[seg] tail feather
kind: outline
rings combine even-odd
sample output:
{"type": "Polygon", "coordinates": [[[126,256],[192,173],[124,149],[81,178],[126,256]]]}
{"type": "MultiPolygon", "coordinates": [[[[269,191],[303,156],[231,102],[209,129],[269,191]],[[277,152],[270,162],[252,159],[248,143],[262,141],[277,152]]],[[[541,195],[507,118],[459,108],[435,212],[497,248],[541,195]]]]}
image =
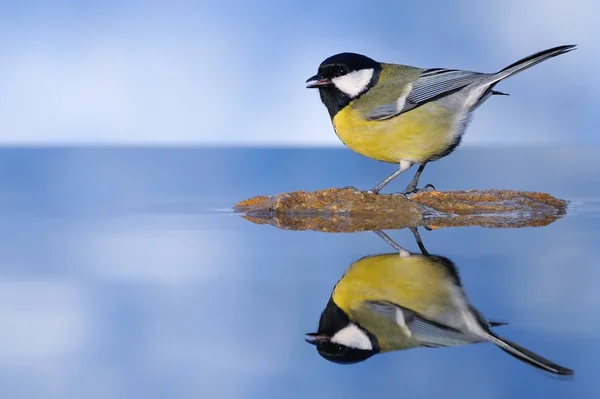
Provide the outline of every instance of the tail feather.
{"type": "Polygon", "coordinates": [[[576,49],[576,45],[563,45],[538,52],[515,62],[491,76],[488,84],[492,85],[515,74],[553,57],[569,52],[576,49]]]}
{"type": "Polygon", "coordinates": [[[554,374],[563,375],[574,375],[574,370],[561,366],[536,354],[529,350],[515,343],[494,334],[490,332],[490,340],[504,351],[518,359],[535,367],[549,372],[554,374]]]}
{"type": "Polygon", "coordinates": [[[467,101],[465,102],[471,106],[471,110],[475,109],[485,101],[492,95],[506,95],[503,93],[492,89],[502,80],[531,67],[550,58],[563,54],[576,49],[576,45],[563,45],[535,53],[516,62],[508,66],[494,74],[490,74],[486,77],[469,85],[467,101]]]}

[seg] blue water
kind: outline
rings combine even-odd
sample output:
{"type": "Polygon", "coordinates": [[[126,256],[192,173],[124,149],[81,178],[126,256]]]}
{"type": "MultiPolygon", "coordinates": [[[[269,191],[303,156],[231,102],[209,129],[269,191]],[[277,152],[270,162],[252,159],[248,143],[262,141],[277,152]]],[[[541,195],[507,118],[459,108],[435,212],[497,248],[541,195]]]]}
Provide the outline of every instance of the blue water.
{"type": "MultiPolygon", "coordinates": [[[[364,256],[391,252],[391,248],[372,232],[341,234],[285,230],[251,223],[230,211],[235,202],[255,195],[353,185],[366,190],[390,173],[394,166],[365,159],[345,149],[3,149],[0,157],[0,398],[319,398],[410,397],[511,398],[526,397],[571,398],[600,396],[597,376],[600,353],[600,277],[598,235],[600,227],[600,148],[464,148],[426,168],[421,183],[432,183],[439,189],[503,188],[546,192],[573,202],[569,214],[546,227],[513,229],[466,227],[419,231],[429,252],[450,258],[456,265],[471,301],[486,316],[508,322],[498,333],[576,372],[573,379],[556,379],[517,360],[488,343],[453,348],[415,349],[379,355],[359,364],[342,366],[325,361],[304,340],[304,333],[315,331],[332,289],[351,263],[364,256]]],[[[419,251],[409,230],[387,231],[404,248],[419,251]]],[[[386,187],[386,192],[402,189],[415,171],[411,170],[386,187]]]]}

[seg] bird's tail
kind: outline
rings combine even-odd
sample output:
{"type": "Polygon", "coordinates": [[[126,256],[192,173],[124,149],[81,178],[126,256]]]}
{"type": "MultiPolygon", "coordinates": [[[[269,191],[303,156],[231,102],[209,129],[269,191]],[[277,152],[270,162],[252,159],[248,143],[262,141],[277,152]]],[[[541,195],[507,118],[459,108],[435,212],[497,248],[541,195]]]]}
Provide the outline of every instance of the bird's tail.
{"type": "Polygon", "coordinates": [[[495,74],[493,74],[488,82],[490,86],[498,82],[535,65],[553,57],[563,54],[576,49],[576,45],[564,45],[541,51],[517,61],[501,70],[495,74]]]}
{"type": "Polygon", "coordinates": [[[489,332],[490,336],[489,338],[491,342],[498,346],[499,348],[518,359],[535,367],[549,372],[554,374],[563,375],[573,375],[574,371],[568,368],[561,366],[542,357],[525,348],[520,346],[513,342],[498,336],[491,332],[489,332]]]}

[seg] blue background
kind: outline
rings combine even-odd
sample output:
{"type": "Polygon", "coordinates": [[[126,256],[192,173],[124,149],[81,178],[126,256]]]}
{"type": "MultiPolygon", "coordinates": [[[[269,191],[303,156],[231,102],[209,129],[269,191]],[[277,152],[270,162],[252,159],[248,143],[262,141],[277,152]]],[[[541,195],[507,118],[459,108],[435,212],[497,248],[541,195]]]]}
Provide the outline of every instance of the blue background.
{"type": "Polygon", "coordinates": [[[29,1],[0,3],[0,43],[4,60],[0,65],[0,143],[33,144],[78,143],[159,144],[186,143],[230,145],[341,146],[315,90],[306,90],[304,81],[315,73],[320,62],[331,55],[343,51],[361,52],[377,60],[426,67],[460,68],[486,72],[496,71],[529,54],[558,45],[578,44],[579,50],[548,61],[503,82],[497,88],[512,95],[493,98],[478,110],[465,138],[465,144],[565,143],[598,143],[596,101],[600,94],[599,60],[600,35],[596,20],[600,7],[596,0],[552,1],[543,0],[488,2],[473,1],[367,2],[352,1],[302,2],[240,1],[197,2],[109,1],[29,1]]]}

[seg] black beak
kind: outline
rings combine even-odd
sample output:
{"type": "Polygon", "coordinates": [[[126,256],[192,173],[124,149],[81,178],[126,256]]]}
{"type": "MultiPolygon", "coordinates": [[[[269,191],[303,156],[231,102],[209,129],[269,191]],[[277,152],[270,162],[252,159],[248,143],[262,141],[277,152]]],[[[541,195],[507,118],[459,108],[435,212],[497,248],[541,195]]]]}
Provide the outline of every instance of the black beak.
{"type": "Polygon", "coordinates": [[[330,79],[323,78],[321,75],[318,74],[313,76],[306,81],[306,87],[309,88],[317,88],[330,85],[332,83],[330,79]]]}
{"type": "Polygon", "coordinates": [[[316,345],[320,343],[329,342],[330,338],[326,336],[320,335],[317,333],[307,333],[306,336],[305,341],[311,344],[316,345]]]}

